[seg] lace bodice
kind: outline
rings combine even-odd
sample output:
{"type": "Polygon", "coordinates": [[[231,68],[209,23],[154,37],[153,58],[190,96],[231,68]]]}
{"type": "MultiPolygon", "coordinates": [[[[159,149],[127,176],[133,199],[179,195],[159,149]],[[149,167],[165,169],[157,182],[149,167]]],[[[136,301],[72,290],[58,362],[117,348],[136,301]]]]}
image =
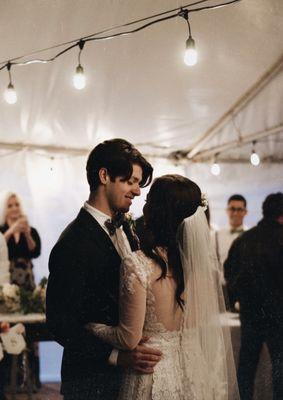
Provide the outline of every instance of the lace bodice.
{"type": "Polygon", "coordinates": [[[161,350],[163,354],[162,360],[156,365],[153,375],[140,375],[131,370],[125,371],[124,380],[120,391],[119,400],[215,400],[226,400],[225,376],[217,376],[217,367],[214,374],[208,368],[203,356],[196,329],[184,331],[180,329],[182,324],[182,312],[175,299],[175,293],[176,285],[173,278],[168,274],[165,279],[159,279],[162,270],[154,261],[146,257],[142,252],[138,251],[134,253],[127,253],[122,260],[120,279],[119,325],[115,327],[108,326],[101,324],[88,324],[88,328],[103,340],[122,350],[130,350],[135,348],[143,336],[150,336],[147,345],[161,350]]]}
{"type": "Polygon", "coordinates": [[[123,259],[121,264],[120,281],[119,317],[120,321],[118,327],[111,327],[100,324],[89,324],[89,326],[97,336],[121,349],[131,349],[136,347],[143,335],[150,336],[152,339],[157,336],[165,336],[170,337],[175,336],[181,325],[182,312],[175,299],[175,294],[176,284],[171,276],[167,276],[163,279],[160,279],[161,270],[157,263],[144,255],[142,251],[138,251],[133,253],[128,253],[123,259]]]}

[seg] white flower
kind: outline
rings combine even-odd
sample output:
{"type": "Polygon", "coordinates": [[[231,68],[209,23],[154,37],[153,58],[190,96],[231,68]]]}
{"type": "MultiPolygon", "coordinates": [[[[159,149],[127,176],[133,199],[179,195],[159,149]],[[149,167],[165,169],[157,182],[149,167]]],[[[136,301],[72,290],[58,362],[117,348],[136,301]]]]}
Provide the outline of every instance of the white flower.
{"type": "Polygon", "coordinates": [[[3,285],[2,292],[4,297],[17,300],[19,299],[19,288],[17,285],[13,284],[6,283],[3,285]]]}
{"type": "Polygon", "coordinates": [[[16,285],[7,283],[3,285],[2,290],[2,302],[4,299],[4,305],[6,309],[10,312],[15,312],[20,311],[20,306],[21,306],[20,302],[20,298],[19,287],[16,285]]]}
{"type": "Polygon", "coordinates": [[[204,207],[205,211],[208,207],[208,201],[206,195],[207,194],[202,193],[201,196],[201,206],[204,207]]]}

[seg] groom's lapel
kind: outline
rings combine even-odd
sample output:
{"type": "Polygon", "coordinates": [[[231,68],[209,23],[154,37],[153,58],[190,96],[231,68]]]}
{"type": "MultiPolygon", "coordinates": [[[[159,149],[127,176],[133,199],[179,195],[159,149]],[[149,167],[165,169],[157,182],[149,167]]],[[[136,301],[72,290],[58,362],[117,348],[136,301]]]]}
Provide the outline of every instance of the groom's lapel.
{"type": "Polygon", "coordinates": [[[120,261],[120,257],[112,241],[109,236],[96,220],[95,220],[83,207],[78,214],[77,219],[80,223],[80,225],[83,231],[83,234],[87,234],[91,236],[92,240],[96,243],[94,244],[103,250],[103,251],[108,253],[108,254],[118,258],[120,261]]]}

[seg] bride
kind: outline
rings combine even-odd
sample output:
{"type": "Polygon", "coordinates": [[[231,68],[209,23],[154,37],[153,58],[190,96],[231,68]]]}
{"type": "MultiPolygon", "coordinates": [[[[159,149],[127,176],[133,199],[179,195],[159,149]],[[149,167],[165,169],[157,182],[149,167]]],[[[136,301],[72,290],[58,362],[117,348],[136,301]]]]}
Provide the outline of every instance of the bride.
{"type": "Polygon", "coordinates": [[[122,350],[133,350],[143,337],[149,337],[148,345],[161,349],[163,356],[151,375],[140,374],[132,370],[126,370],[118,400],[230,400],[239,399],[229,330],[221,325],[221,313],[224,309],[223,296],[217,280],[217,261],[210,243],[210,236],[200,189],[195,183],[184,177],[177,175],[165,175],[155,180],[149,192],[144,209],[144,216],[147,230],[146,237],[147,244],[143,251],[129,252],[123,242],[119,244],[122,255],[121,273],[120,278],[119,325],[114,327],[95,323],[89,323],[86,327],[103,340],[122,350]]]}

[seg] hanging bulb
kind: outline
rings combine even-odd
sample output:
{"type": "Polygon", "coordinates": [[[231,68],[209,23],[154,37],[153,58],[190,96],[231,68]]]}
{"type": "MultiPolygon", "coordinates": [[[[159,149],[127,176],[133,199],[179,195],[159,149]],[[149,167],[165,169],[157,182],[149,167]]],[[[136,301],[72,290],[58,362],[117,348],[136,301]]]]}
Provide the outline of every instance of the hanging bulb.
{"type": "Polygon", "coordinates": [[[17,94],[12,83],[10,82],[4,93],[4,97],[5,101],[9,104],[15,104],[17,101],[17,94]]]}
{"type": "Polygon", "coordinates": [[[189,36],[186,42],[186,49],[184,55],[184,63],[189,66],[193,66],[197,63],[198,55],[195,46],[195,42],[193,38],[192,38],[190,22],[189,21],[189,12],[188,10],[181,7],[181,9],[179,13],[179,16],[183,18],[187,23],[188,28],[189,36]]]}
{"type": "Polygon", "coordinates": [[[253,166],[258,166],[260,163],[260,158],[258,154],[253,150],[250,157],[250,161],[253,166]]]}
{"type": "Polygon", "coordinates": [[[211,167],[211,173],[216,176],[218,176],[220,174],[221,170],[221,169],[218,163],[216,162],[214,162],[211,167]]]}
{"type": "Polygon", "coordinates": [[[85,77],[83,68],[80,63],[76,68],[76,72],[74,76],[73,77],[73,84],[74,86],[77,90],[81,90],[85,88],[86,84],[86,77],[85,77]]]}
{"type": "Polygon", "coordinates": [[[255,141],[253,141],[252,144],[252,150],[250,158],[250,161],[253,166],[258,166],[260,163],[260,158],[258,154],[256,153],[255,148],[257,142],[255,141]]]}
{"type": "Polygon", "coordinates": [[[195,65],[196,64],[198,59],[198,55],[196,50],[195,47],[195,42],[194,40],[190,35],[186,42],[186,48],[184,56],[184,61],[186,65],[191,66],[195,65]]]}

